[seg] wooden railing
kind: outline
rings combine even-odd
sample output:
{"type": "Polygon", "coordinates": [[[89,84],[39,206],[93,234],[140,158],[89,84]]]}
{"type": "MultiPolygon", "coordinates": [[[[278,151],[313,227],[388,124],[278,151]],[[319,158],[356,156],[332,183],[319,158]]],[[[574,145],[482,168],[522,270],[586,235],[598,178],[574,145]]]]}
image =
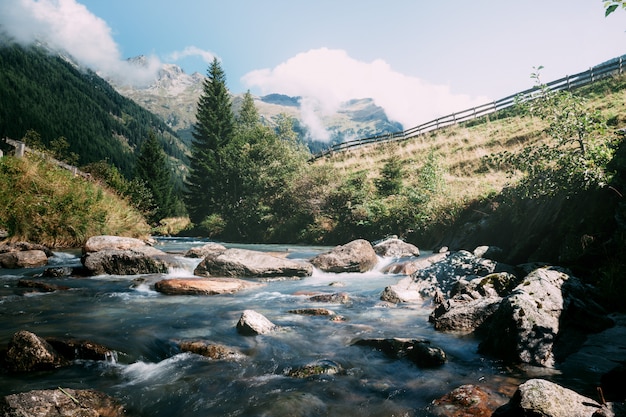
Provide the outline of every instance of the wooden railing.
{"type": "MultiPolygon", "coordinates": [[[[14,147],[15,151],[14,156],[20,158],[24,156],[26,152],[31,153],[52,163],[60,167],[70,171],[75,175],[78,175],[87,178],[91,178],[90,174],[81,171],[76,167],[66,163],[58,160],[45,153],[32,148],[27,147],[25,143],[20,141],[19,141],[4,137],[6,138],[1,139],[6,143],[14,147]]],[[[2,155],[0,152],[0,158],[2,155]]]]}
{"type": "MultiPolygon", "coordinates": [[[[406,130],[402,131],[342,142],[334,145],[314,155],[311,159],[312,161],[333,153],[374,143],[380,143],[405,140],[420,135],[460,123],[465,122],[514,106],[520,98],[526,100],[531,99],[540,92],[540,87],[534,87],[516,94],[482,105],[441,117],[406,130]]],[[[616,74],[622,74],[624,70],[624,61],[622,56],[603,64],[590,68],[589,70],[564,77],[544,85],[551,91],[572,90],[616,74]]]]}

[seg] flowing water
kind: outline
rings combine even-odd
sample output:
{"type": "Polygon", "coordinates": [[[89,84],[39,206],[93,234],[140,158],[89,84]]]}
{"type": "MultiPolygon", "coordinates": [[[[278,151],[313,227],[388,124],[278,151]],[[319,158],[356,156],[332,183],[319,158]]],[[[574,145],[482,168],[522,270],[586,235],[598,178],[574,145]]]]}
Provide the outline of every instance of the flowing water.
{"type": "MultiPolygon", "coordinates": [[[[265,281],[264,286],[230,295],[206,296],[168,296],[155,292],[149,283],[160,278],[191,275],[199,260],[183,258],[182,253],[192,246],[202,246],[206,241],[186,239],[160,239],[158,248],[180,255],[181,267],[159,276],[143,276],[145,283],[136,285],[137,276],[101,276],[82,278],[46,278],[46,282],[67,286],[69,290],[46,293],[31,293],[17,286],[18,279],[34,277],[44,269],[0,270],[0,348],[5,346],[16,331],[27,330],[43,337],[53,336],[90,340],[115,350],[116,354],[108,361],[75,361],[71,366],[54,371],[20,375],[0,374],[0,396],[36,389],[53,389],[57,387],[98,390],[120,399],[131,415],[148,416],[427,416],[430,402],[462,384],[484,384],[496,388],[505,381],[517,378],[496,363],[477,354],[478,341],[473,337],[435,332],[428,322],[429,306],[410,305],[388,306],[380,301],[380,293],[387,286],[395,283],[404,276],[384,274],[380,270],[389,260],[381,259],[376,270],[366,273],[330,274],[315,270],[313,276],[298,280],[265,281]],[[392,359],[370,348],[351,345],[357,338],[388,338],[392,337],[426,339],[447,351],[448,363],[437,369],[421,369],[405,359],[392,359]],[[236,360],[215,360],[189,353],[181,353],[175,342],[183,340],[202,340],[237,348],[246,355],[236,360]],[[244,309],[252,309],[264,315],[281,328],[274,333],[252,337],[239,335],[234,327],[244,309]],[[303,378],[288,377],[288,371],[311,363],[330,364],[341,366],[341,372],[303,378]],[[332,321],[326,316],[306,316],[289,313],[292,308],[324,307],[343,317],[344,321],[332,321]],[[345,292],[351,300],[344,304],[313,303],[307,298],[309,294],[345,292]]],[[[245,246],[254,250],[288,251],[291,259],[309,259],[328,247],[245,246]]],[[[57,252],[50,266],[80,266],[79,251],[57,252]]]]}

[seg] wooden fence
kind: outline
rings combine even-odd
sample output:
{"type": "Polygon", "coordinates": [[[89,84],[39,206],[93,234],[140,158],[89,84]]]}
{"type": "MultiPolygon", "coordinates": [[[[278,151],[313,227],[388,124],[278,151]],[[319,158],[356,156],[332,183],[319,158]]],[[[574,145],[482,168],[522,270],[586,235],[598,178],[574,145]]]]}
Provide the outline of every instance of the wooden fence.
{"type": "MultiPolygon", "coordinates": [[[[380,143],[405,140],[416,136],[481,117],[514,106],[520,98],[525,100],[532,99],[540,92],[540,87],[534,87],[516,94],[482,105],[441,117],[406,130],[338,143],[325,150],[313,155],[312,161],[333,153],[374,143],[380,143]]],[[[545,84],[550,91],[572,90],[610,76],[623,73],[624,60],[622,56],[583,72],[565,77],[545,84]]]]}
{"type": "MultiPolygon", "coordinates": [[[[6,138],[1,139],[6,143],[14,147],[15,151],[14,155],[19,158],[23,157],[27,151],[41,158],[45,159],[54,164],[71,172],[75,175],[81,176],[85,178],[89,178],[92,176],[89,174],[81,171],[76,167],[68,164],[62,161],[60,161],[43,152],[27,147],[25,143],[20,141],[19,141],[4,137],[6,138]]],[[[0,158],[2,155],[1,150],[0,152],[0,158]]]]}

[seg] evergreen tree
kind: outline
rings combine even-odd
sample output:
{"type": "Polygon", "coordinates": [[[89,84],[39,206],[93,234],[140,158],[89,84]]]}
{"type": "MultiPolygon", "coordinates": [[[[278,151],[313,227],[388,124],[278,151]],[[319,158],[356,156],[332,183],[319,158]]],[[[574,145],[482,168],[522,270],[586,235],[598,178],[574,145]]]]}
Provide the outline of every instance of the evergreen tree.
{"type": "Polygon", "coordinates": [[[193,127],[193,135],[189,174],[186,180],[186,187],[185,198],[191,221],[195,223],[199,223],[212,214],[219,214],[223,208],[223,197],[228,189],[228,179],[222,178],[222,170],[224,166],[224,149],[232,140],[234,133],[234,118],[231,101],[226,85],[226,77],[218,61],[215,58],[209,67],[206,80],[203,85],[203,92],[199,100],[196,116],[197,120],[193,127]]]}
{"type": "Polygon", "coordinates": [[[150,132],[147,139],[142,144],[139,155],[137,159],[135,172],[136,178],[142,180],[152,195],[153,199],[153,205],[148,221],[153,224],[164,218],[171,216],[173,211],[172,184],[168,161],[166,155],[156,137],[154,133],[150,132]]]}
{"type": "Polygon", "coordinates": [[[254,100],[249,90],[245,94],[243,100],[242,105],[240,109],[236,120],[237,122],[237,127],[241,130],[251,130],[260,123],[260,118],[258,112],[254,103],[254,100]]]}

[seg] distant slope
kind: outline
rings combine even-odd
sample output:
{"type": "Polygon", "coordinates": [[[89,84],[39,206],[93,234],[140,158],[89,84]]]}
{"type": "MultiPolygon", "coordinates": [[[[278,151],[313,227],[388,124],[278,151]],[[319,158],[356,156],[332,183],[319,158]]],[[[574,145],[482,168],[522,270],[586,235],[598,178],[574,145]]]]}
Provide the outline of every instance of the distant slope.
{"type": "Polygon", "coordinates": [[[163,144],[166,153],[172,157],[177,166],[184,163],[186,149],[177,136],[161,119],[117,92],[104,80],[91,71],[80,69],[69,60],[38,47],[22,47],[0,38],[0,110],[0,136],[21,139],[28,130],[34,130],[40,134],[45,145],[60,137],[65,137],[71,146],[71,151],[79,155],[79,165],[102,160],[107,160],[114,164],[126,175],[130,175],[134,167],[135,153],[150,131],[154,131],[163,144]]]}

